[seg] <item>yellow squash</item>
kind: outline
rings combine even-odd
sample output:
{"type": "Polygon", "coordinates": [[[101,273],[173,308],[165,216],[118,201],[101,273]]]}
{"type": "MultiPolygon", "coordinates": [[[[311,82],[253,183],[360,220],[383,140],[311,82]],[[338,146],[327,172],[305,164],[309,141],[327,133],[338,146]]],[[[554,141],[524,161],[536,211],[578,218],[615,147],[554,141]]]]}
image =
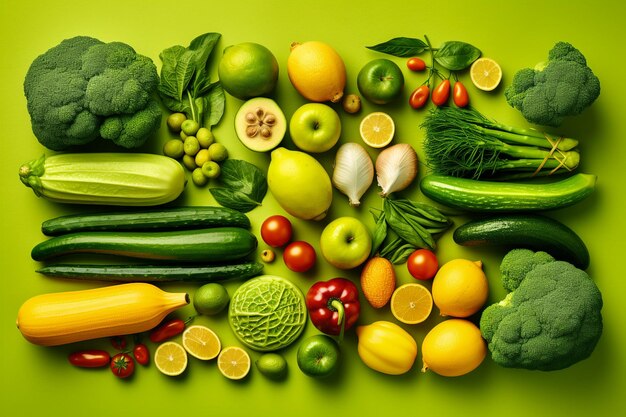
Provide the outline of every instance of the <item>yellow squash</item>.
{"type": "Polygon", "coordinates": [[[38,345],[49,346],[58,345],[96,338],[138,333],[149,330],[159,324],[168,313],[189,303],[189,296],[185,293],[168,293],[151,284],[141,283],[129,283],[93,289],[39,295],[31,298],[24,303],[19,310],[17,320],[17,327],[28,341],[38,345]]]}
{"type": "Polygon", "coordinates": [[[365,364],[371,368],[379,372],[392,375],[398,375],[408,372],[413,366],[418,350],[416,341],[411,335],[399,326],[394,323],[386,321],[377,321],[369,325],[357,327],[356,331],[358,338],[358,354],[365,364]]]}

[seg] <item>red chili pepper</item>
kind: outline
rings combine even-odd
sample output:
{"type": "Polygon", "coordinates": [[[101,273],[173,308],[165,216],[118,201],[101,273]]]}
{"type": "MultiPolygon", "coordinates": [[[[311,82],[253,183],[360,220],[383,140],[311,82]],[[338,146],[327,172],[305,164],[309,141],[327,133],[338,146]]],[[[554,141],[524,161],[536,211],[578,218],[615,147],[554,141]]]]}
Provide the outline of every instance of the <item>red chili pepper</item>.
{"type": "Polygon", "coordinates": [[[433,90],[432,97],[432,102],[437,106],[441,106],[447,103],[450,93],[450,79],[445,79],[433,90]]]}
{"type": "Polygon", "coordinates": [[[427,103],[430,92],[430,87],[426,84],[424,84],[415,89],[409,98],[409,102],[410,106],[414,109],[418,109],[423,107],[427,103]]]}
{"type": "Polygon", "coordinates": [[[146,345],[142,343],[140,343],[135,345],[133,351],[133,355],[138,363],[145,366],[149,363],[150,358],[148,349],[146,345]]]}
{"type": "Polygon", "coordinates": [[[311,286],[306,296],[306,304],[312,322],[317,329],[326,334],[343,336],[343,332],[351,328],[356,322],[359,316],[360,310],[360,305],[357,286],[350,280],[343,278],[335,278],[328,281],[322,282],[318,282],[311,286]]]}
{"type": "Polygon", "coordinates": [[[68,357],[69,362],[73,365],[79,367],[92,368],[103,367],[109,365],[111,358],[108,352],[103,350],[86,350],[84,351],[79,351],[71,353],[68,357]]]}
{"type": "Polygon", "coordinates": [[[172,319],[163,323],[153,330],[150,334],[149,339],[154,343],[158,343],[171,338],[182,333],[185,329],[187,322],[181,319],[172,319]]]}
{"type": "Polygon", "coordinates": [[[466,88],[461,82],[457,81],[454,85],[453,90],[453,100],[456,106],[461,108],[466,107],[469,103],[469,96],[466,88]]]}

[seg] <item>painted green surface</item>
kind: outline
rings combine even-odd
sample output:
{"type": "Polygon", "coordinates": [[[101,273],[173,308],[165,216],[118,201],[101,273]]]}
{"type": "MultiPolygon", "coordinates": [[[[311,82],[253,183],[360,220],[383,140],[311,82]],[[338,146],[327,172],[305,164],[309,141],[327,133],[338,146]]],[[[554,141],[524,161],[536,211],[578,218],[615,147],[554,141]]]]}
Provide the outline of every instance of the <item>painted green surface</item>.
{"type": "MultiPolygon", "coordinates": [[[[619,0],[579,1],[438,1],[314,1],[217,2],[109,1],[101,3],[3,0],[0,4],[0,94],[2,130],[0,176],[3,191],[1,225],[0,353],[3,360],[0,395],[1,408],[16,415],[108,416],[113,415],[289,415],[308,416],[331,415],[500,415],[610,415],[625,408],[626,368],[623,312],[624,298],[624,191],[623,156],[626,152],[623,101],[624,6],[619,0]],[[285,382],[271,382],[253,368],[250,377],[238,383],[224,379],[213,362],[203,363],[191,358],[186,374],[176,380],[161,375],[154,366],[140,367],[131,381],[116,380],[107,370],[83,370],[70,367],[65,357],[73,350],[91,347],[111,348],[106,340],[52,348],[35,347],[24,340],[14,326],[19,304],[35,294],[91,287],[98,285],[43,278],[34,272],[38,265],[29,258],[30,249],[44,238],[39,229],[41,221],[59,215],[89,209],[51,203],[37,198],[17,180],[18,165],[45,152],[32,135],[21,84],[32,59],[65,38],[85,34],[106,41],[124,41],[159,64],[159,51],[174,44],[186,44],[194,37],[209,30],[223,34],[215,59],[226,45],[247,41],[259,42],[273,51],[280,64],[279,85],[275,96],[288,118],[304,101],[291,86],[285,69],[291,41],[321,40],[332,44],[344,59],[348,70],[347,92],[356,92],[356,74],[367,61],[382,56],[363,47],[397,36],[429,36],[435,45],[447,40],[465,40],[502,64],[505,87],[516,70],[544,59],[555,41],[567,40],[582,50],[603,85],[600,99],[581,116],[567,121],[558,132],[581,140],[582,171],[599,175],[597,193],[576,207],[550,213],[577,231],[589,246],[592,260],[589,271],[604,294],[604,334],[591,358],[564,371],[545,373],[497,368],[488,358],[478,370],[466,376],[452,379],[421,371],[420,356],[412,371],[398,378],[379,374],[364,366],[356,354],[356,336],[351,331],[342,346],[343,362],[334,379],[319,381],[305,376],[296,368],[296,345],[284,351],[290,371],[285,382]]],[[[400,58],[407,85],[400,102],[382,108],[365,103],[361,116],[372,110],[388,111],[397,122],[396,142],[411,142],[422,156],[420,123],[425,112],[411,110],[406,103],[411,90],[421,83],[425,75],[409,73],[400,58]]],[[[347,198],[337,192],[329,218],[319,223],[293,220],[297,239],[309,240],[319,250],[319,235],[324,224],[341,215],[360,216],[370,228],[374,225],[367,208],[381,206],[375,187],[370,188],[359,210],[348,207],[347,198]]],[[[497,270],[502,251],[460,248],[453,243],[450,232],[441,238],[438,254],[442,262],[458,257],[483,260],[490,280],[491,302],[503,297],[497,270]]],[[[526,125],[520,114],[505,103],[502,88],[487,94],[472,87],[467,73],[460,74],[470,93],[472,104],[489,116],[506,123],[526,125]]],[[[231,157],[249,160],[266,170],[270,155],[253,153],[242,146],[234,134],[233,117],[241,102],[228,96],[226,114],[214,134],[228,147],[231,157]]],[[[278,258],[265,272],[289,278],[305,291],[315,281],[341,275],[356,279],[359,275],[335,270],[321,259],[315,271],[302,275],[290,273],[278,258]]],[[[214,329],[225,345],[238,344],[223,315],[195,320],[214,329]]],[[[207,205],[214,204],[208,191],[189,184],[178,204],[207,205]]],[[[255,233],[265,217],[281,211],[269,193],[262,206],[250,213],[255,233]]],[[[359,117],[341,113],[343,128],[342,141],[358,141],[359,117]]],[[[394,320],[388,310],[375,311],[366,306],[359,322],[364,324],[380,319],[394,320]]],[[[435,314],[422,325],[406,327],[420,344],[428,329],[440,320],[435,314]]],[[[158,152],[169,134],[164,126],[145,151],[158,152]]],[[[397,268],[399,284],[413,280],[402,266],[397,268]]],[[[194,286],[164,285],[163,289],[193,292],[194,286]]],[[[334,150],[319,156],[330,171],[334,150]]],[[[412,198],[421,198],[415,185],[404,194],[412,198]]],[[[194,313],[191,305],[178,313],[182,318],[194,313]]],[[[309,322],[304,336],[317,333],[309,322]]],[[[226,285],[231,295],[238,283],[226,285]]],[[[250,351],[253,361],[260,355],[250,351]]]]}

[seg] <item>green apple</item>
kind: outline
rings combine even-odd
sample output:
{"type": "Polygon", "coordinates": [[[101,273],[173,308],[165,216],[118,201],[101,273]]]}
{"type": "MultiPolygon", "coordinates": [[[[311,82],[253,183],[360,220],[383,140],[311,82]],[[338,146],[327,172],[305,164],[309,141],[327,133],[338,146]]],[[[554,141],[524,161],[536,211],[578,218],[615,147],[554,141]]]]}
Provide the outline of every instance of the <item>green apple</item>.
{"type": "Polygon", "coordinates": [[[297,352],[297,362],[298,366],[303,373],[312,377],[326,377],[332,374],[337,368],[339,364],[340,351],[338,346],[334,339],[326,335],[319,334],[310,337],[302,341],[297,352]]]}
{"type": "Polygon", "coordinates": [[[289,129],[290,135],[295,145],[300,149],[306,152],[319,153],[324,152],[332,148],[337,142],[341,134],[341,122],[339,116],[335,110],[326,104],[320,103],[307,103],[298,108],[292,116],[290,120],[289,129]]]}
{"type": "Polygon", "coordinates": [[[376,59],[369,62],[361,69],[357,77],[357,86],[364,98],[373,103],[378,104],[386,104],[392,101],[400,95],[404,84],[404,79],[402,71],[397,64],[388,59],[376,59]]]}
{"type": "Polygon", "coordinates": [[[358,219],[350,216],[344,216],[336,219],[327,225],[322,232],[320,240],[321,251],[325,259],[332,265],[340,269],[351,269],[355,268],[364,262],[369,256],[372,245],[372,240],[369,232],[366,226],[358,219]]]}

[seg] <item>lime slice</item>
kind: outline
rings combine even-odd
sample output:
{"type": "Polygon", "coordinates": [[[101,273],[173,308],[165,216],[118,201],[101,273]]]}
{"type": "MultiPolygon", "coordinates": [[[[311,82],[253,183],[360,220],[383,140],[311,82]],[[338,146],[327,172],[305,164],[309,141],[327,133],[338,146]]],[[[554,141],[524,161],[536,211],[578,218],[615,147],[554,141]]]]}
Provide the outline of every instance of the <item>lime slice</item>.
{"type": "Polygon", "coordinates": [[[360,125],[360,134],[364,142],[368,145],[374,148],[381,148],[387,146],[392,141],[395,131],[395,124],[391,116],[383,112],[373,112],[364,117],[360,125]]]}
{"type": "Polygon", "coordinates": [[[492,91],[498,86],[502,78],[502,71],[500,65],[492,59],[488,58],[478,58],[472,65],[470,69],[470,75],[472,83],[479,89],[485,91],[492,91]]]}
{"type": "Polygon", "coordinates": [[[232,346],[222,350],[218,357],[218,369],[224,376],[230,379],[237,380],[244,378],[249,373],[251,365],[251,361],[249,355],[243,348],[232,346]]]}

